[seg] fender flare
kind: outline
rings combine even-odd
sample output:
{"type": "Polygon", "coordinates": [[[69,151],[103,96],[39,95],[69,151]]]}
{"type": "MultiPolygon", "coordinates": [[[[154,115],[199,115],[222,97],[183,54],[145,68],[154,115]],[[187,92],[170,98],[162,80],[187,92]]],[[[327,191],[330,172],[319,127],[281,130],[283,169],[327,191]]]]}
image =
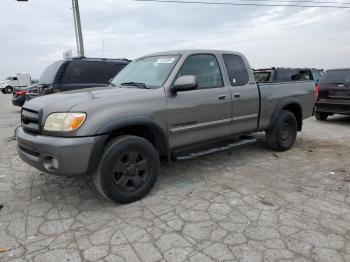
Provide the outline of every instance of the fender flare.
{"type": "Polygon", "coordinates": [[[276,119],[279,115],[279,114],[282,110],[284,108],[289,105],[296,105],[300,108],[301,116],[301,122],[299,127],[298,128],[300,132],[301,130],[303,118],[303,110],[300,102],[297,98],[293,97],[288,97],[290,98],[287,98],[278,103],[278,104],[275,108],[271,116],[270,123],[270,128],[271,128],[276,119]]]}
{"type": "Polygon", "coordinates": [[[129,127],[141,125],[146,126],[149,128],[156,141],[157,145],[162,153],[167,157],[168,161],[170,161],[170,149],[168,141],[168,137],[163,129],[160,125],[158,121],[150,117],[142,116],[133,116],[114,120],[104,125],[97,130],[95,134],[96,138],[91,155],[88,169],[89,173],[96,171],[97,167],[103,151],[104,146],[111,134],[121,129],[129,127]]]}

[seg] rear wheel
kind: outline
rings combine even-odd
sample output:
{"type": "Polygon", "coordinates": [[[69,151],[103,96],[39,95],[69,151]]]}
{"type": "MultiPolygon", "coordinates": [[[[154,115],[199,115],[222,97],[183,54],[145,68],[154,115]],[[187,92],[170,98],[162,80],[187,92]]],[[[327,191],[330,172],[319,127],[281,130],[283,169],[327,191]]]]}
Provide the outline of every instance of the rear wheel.
{"type": "Polygon", "coordinates": [[[316,112],[315,115],[315,117],[317,120],[324,121],[328,118],[329,115],[326,113],[320,112],[316,112]]]}
{"type": "Polygon", "coordinates": [[[5,93],[7,94],[11,94],[13,91],[13,87],[9,86],[5,87],[5,93]]]}
{"type": "Polygon", "coordinates": [[[293,145],[296,139],[298,127],[297,122],[295,115],[291,111],[283,110],[278,116],[276,120],[272,125],[271,129],[266,132],[266,143],[271,149],[279,151],[285,151],[290,149],[293,145]]]}
{"type": "Polygon", "coordinates": [[[158,152],[150,142],[140,137],[128,135],[119,137],[108,143],[105,149],[99,165],[98,170],[93,179],[96,189],[106,198],[115,202],[124,204],[133,202],[138,200],[145,196],[153,187],[158,177],[160,164],[158,152]]]}

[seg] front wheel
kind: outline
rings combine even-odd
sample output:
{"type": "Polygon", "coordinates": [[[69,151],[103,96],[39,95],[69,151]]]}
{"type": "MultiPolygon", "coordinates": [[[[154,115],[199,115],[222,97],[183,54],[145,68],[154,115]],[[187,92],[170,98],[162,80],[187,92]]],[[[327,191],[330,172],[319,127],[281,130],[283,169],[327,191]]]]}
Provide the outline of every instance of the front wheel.
{"type": "Polygon", "coordinates": [[[107,144],[103,154],[97,171],[94,175],[93,181],[96,188],[104,197],[115,202],[123,204],[130,203],[138,200],[145,196],[153,187],[155,184],[159,173],[160,165],[159,157],[158,153],[152,144],[148,141],[140,137],[128,135],[125,135],[114,139],[107,144]]]}
{"type": "Polygon", "coordinates": [[[5,87],[5,93],[8,94],[14,93],[13,92],[13,87],[9,86],[5,87]]]}
{"type": "Polygon", "coordinates": [[[296,139],[298,127],[297,122],[295,115],[291,112],[286,110],[281,111],[276,120],[272,125],[272,126],[266,133],[266,142],[269,147],[274,150],[281,151],[286,151],[290,149],[293,145],[296,139]]]}
{"type": "Polygon", "coordinates": [[[329,115],[326,113],[320,112],[316,112],[315,115],[315,117],[317,120],[324,121],[328,118],[329,115]]]}

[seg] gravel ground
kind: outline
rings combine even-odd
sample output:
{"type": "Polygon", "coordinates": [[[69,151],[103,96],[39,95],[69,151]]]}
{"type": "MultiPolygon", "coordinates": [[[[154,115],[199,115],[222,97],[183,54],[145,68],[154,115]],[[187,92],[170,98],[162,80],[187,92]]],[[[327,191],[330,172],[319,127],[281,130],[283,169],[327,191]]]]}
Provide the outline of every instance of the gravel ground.
{"type": "Polygon", "coordinates": [[[304,131],[299,134],[295,147],[288,152],[278,153],[269,150],[263,145],[263,134],[256,134],[260,142],[247,148],[220,153],[189,161],[175,163],[170,167],[162,167],[161,176],[154,190],[144,200],[128,205],[117,205],[104,201],[93,189],[89,178],[67,178],[44,175],[25,164],[18,158],[12,137],[14,129],[19,124],[19,109],[12,106],[9,95],[0,94],[0,261],[180,261],[245,261],[249,262],[262,261],[350,261],[350,117],[336,116],[323,123],[311,118],[305,121],[304,131]]]}

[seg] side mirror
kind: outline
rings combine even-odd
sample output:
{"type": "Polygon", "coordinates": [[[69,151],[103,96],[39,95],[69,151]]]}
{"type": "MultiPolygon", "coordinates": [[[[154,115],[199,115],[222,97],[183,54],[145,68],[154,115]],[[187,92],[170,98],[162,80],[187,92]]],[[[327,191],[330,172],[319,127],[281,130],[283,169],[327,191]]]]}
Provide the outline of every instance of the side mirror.
{"type": "Polygon", "coordinates": [[[196,76],[192,75],[186,75],[179,77],[175,82],[172,88],[172,91],[175,93],[183,91],[188,91],[197,89],[197,81],[196,76]]]}

